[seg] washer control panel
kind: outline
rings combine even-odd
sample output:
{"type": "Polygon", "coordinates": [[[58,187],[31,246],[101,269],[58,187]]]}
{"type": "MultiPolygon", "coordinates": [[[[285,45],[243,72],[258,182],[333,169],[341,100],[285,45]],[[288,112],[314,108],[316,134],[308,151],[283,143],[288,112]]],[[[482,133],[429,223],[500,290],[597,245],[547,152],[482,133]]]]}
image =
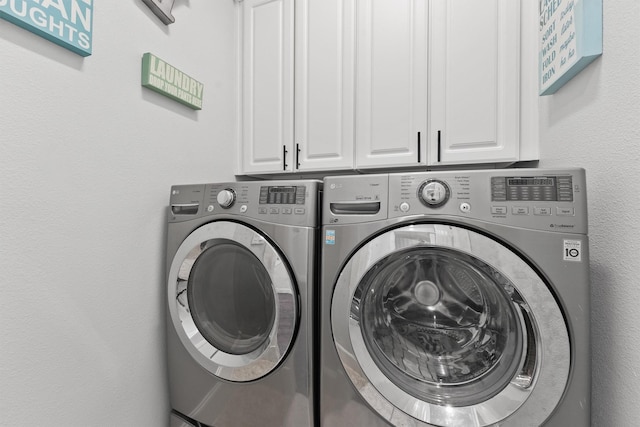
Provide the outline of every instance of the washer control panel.
{"type": "Polygon", "coordinates": [[[389,174],[389,217],[407,217],[413,215],[443,215],[476,219],[522,227],[554,231],[585,233],[587,228],[586,205],[586,183],[584,170],[576,168],[562,170],[540,169],[519,169],[398,173],[389,174]]]}
{"type": "Polygon", "coordinates": [[[573,202],[573,181],[571,175],[561,175],[559,176],[495,176],[491,178],[491,197],[492,201],[524,201],[573,202]]]}

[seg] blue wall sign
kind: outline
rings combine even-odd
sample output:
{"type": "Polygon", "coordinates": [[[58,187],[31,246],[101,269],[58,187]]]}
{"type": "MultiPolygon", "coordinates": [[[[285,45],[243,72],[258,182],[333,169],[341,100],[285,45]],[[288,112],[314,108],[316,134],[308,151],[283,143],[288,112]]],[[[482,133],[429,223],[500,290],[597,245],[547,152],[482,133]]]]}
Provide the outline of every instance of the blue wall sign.
{"type": "Polygon", "coordinates": [[[540,95],[548,95],[554,93],[589,64],[602,54],[602,0],[539,0],[539,81],[540,95]]]}
{"type": "Polygon", "coordinates": [[[93,0],[0,0],[0,17],[80,55],[85,57],[92,54],[93,0]]]}

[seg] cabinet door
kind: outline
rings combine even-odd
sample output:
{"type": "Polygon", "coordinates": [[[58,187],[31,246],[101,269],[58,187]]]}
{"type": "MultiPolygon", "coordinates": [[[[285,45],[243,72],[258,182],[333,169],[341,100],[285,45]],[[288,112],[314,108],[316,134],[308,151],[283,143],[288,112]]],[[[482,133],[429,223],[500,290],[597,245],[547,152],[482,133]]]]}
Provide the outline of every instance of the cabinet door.
{"type": "Polygon", "coordinates": [[[292,170],[293,120],[293,0],[244,0],[242,4],[243,10],[243,96],[242,153],[243,173],[280,172],[292,170]]]}
{"type": "Polygon", "coordinates": [[[295,94],[295,170],[315,170],[348,169],[353,167],[354,121],[354,107],[355,17],[354,12],[355,0],[296,0],[296,54],[295,63],[296,71],[295,94]]]}
{"type": "Polygon", "coordinates": [[[403,166],[425,164],[425,152],[427,109],[427,42],[428,9],[426,0],[358,0],[357,9],[356,136],[356,164],[357,168],[370,167],[403,166]]]}
{"type": "Polygon", "coordinates": [[[520,0],[480,0],[471,2],[460,0],[438,0],[432,2],[431,39],[430,53],[431,69],[430,139],[429,164],[454,164],[488,162],[517,161],[519,154],[519,66],[520,0]]]}

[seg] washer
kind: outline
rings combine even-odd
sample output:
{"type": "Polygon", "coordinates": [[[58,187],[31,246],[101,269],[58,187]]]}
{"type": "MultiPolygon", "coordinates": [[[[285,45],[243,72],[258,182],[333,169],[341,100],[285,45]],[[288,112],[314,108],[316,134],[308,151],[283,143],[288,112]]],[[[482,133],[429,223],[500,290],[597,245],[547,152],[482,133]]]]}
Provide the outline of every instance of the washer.
{"type": "Polygon", "coordinates": [[[167,267],[167,324],[168,364],[172,426],[253,427],[312,426],[312,381],[313,364],[311,348],[313,341],[312,307],[316,258],[320,181],[265,181],[172,186],[168,222],[167,267]]]}
{"type": "Polygon", "coordinates": [[[325,178],[324,184],[322,242],[320,333],[320,426],[539,426],[590,426],[589,270],[585,173],[583,169],[506,169],[502,170],[446,171],[325,178]]]}

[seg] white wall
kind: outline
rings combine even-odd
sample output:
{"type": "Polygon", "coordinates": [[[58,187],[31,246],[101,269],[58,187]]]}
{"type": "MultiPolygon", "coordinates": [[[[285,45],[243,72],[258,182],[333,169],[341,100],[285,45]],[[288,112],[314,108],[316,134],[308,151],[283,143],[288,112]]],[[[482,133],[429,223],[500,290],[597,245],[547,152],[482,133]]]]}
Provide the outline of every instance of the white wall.
{"type": "Polygon", "coordinates": [[[1,287],[0,330],[0,426],[161,426],[169,423],[164,341],[164,278],[165,212],[171,184],[232,180],[236,131],[235,5],[232,0],[176,1],[173,12],[177,22],[167,27],[139,0],[126,1],[94,1],[93,55],[85,59],[0,19],[0,257],[1,287]],[[141,55],[148,50],[204,84],[204,107],[198,113],[141,86],[141,55]]]}
{"type": "Polygon", "coordinates": [[[552,96],[542,97],[540,103],[541,167],[567,165],[584,167],[587,172],[592,285],[592,413],[594,426],[637,426],[640,418],[640,362],[640,126],[640,3],[636,0],[604,1],[604,55],[552,96]]]}

